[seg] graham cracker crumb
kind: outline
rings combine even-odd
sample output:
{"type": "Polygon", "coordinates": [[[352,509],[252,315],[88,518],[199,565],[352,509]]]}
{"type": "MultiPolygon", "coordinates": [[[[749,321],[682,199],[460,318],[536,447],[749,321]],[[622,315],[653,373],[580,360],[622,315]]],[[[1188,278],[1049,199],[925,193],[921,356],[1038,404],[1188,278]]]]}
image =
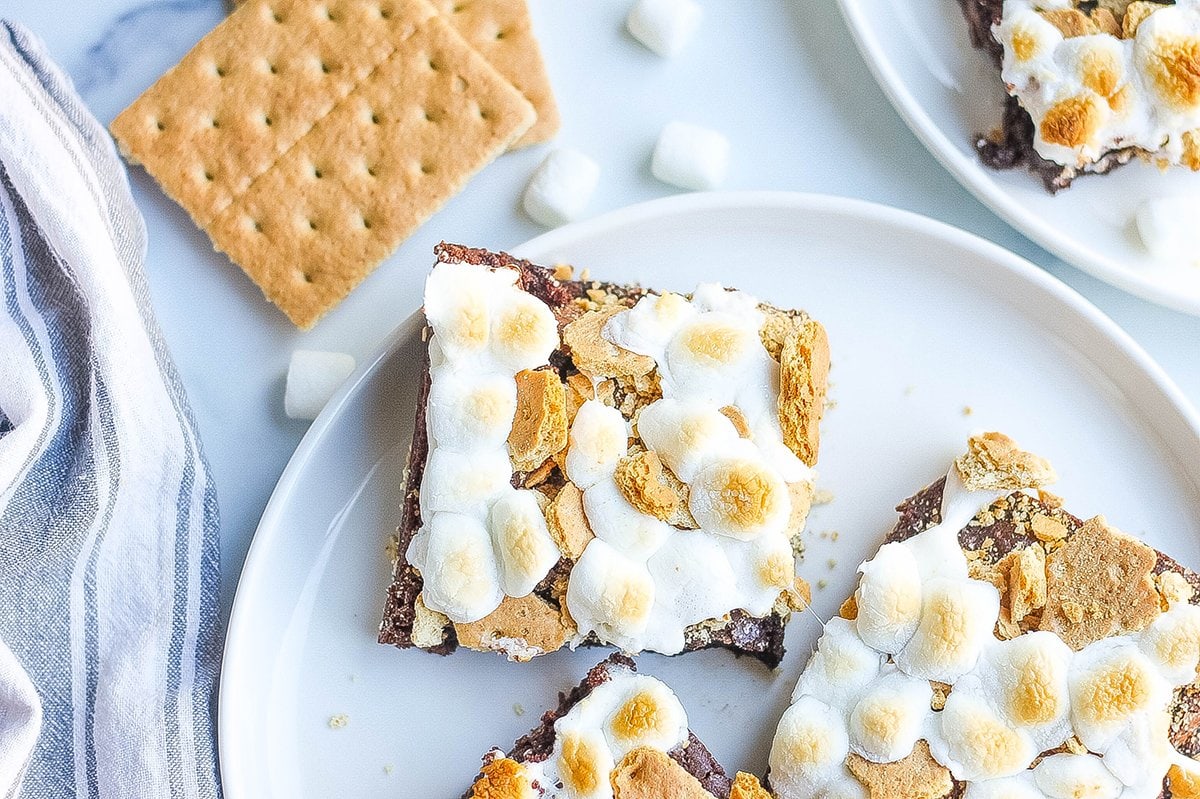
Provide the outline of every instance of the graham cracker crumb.
{"type": "Polygon", "coordinates": [[[1067,740],[1064,745],[1067,750],[1074,754],[1087,754],[1089,749],[1080,741],[1076,735],[1071,735],[1067,740]]]}
{"type": "Polygon", "coordinates": [[[817,488],[814,493],[812,503],[814,505],[825,505],[833,502],[835,498],[834,493],[830,490],[822,488],[817,488]]]}
{"type": "Polygon", "coordinates": [[[423,594],[418,594],[414,602],[414,618],[411,636],[413,645],[420,648],[430,648],[439,646],[446,640],[447,628],[451,623],[448,617],[441,613],[427,607],[423,600],[423,594]]]}
{"type": "Polygon", "coordinates": [[[881,764],[872,763],[853,753],[848,756],[846,764],[850,771],[866,789],[869,799],[938,799],[949,794],[953,786],[950,772],[932,758],[927,742],[923,739],[918,741],[913,750],[908,756],[896,762],[881,764]]]}
{"type": "Polygon", "coordinates": [[[1184,576],[1172,571],[1166,571],[1156,576],[1156,584],[1160,595],[1162,609],[1166,610],[1177,604],[1190,602],[1194,594],[1194,589],[1184,576]]]}
{"type": "Polygon", "coordinates": [[[950,684],[939,682],[932,682],[931,710],[938,711],[943,710],[951,688],[950,684]]]}
{"type": "Polygon", "coordinates": [[[732,785],[729,799],[772,799],[771,794],[763,787],[756,776],[743,772],[737,772],[732,785]]]}
{"type": "Polygon", "coordinates": [[[397,534],[390,534],[385,541],[385,553],[389,563],[393,564],[399,559],[399,538],[397,534]]]}
{"type": "Polygon", "coordinates": [[[513,703],[513,709],[514,715],[519,717],[524,715],[526,711],[524,707],[519,703],[513,703]]]}
{"type": "Polygon", "coordinates": [[[1039,629],[1053,631],[1076,651],[1093,642],[1110,636],[1144,629],[1161,611],[1152,573],[1157,559],[1156,553],[1143,543],[1109,526],[1103,517],[1098,516],[1089,520],[1059,548],[1049,554],[1046,561],[1047,597],[1039,629]]]}
{"type": "Polygon", "coordinates": [[[962,409],[962,416],[967,417],[973,415],[973,408],[969,405],[965,405],[962,409]]]}
{"type": "Polygon", "coordinates": [[[828,585],[828,581],[822,578],[817,581],[817,586],[818,590],[824,590],[828,585]]]}
{"type": "Polygon", "coordinates": [[[554,279],[563,282],[572,280],[574,273],[574,266],[564,263],[556,263],[552,269],[552,275],[554,279]]]}
{"type": "Polygon", "coordinates": [[[852,594],[843,602],[839,609],[839,616],[843,618],[851,621],[857,618],[858,609],[856,596],[852,594]]]}
{"type": "Polygon", "coordinates": [[[1031,530],[1038,540],[1044,542],[1055,542],[1066,538],[1068,531],[1066,527],[1062,522],[1044,514],[1039,513],[1033,516],[1030,523],[1031,530]]]}
{"type": "Polygon", "coordinates": [[[1013,491],[1029,488],[1035,488],[1054,481],[1057,477],[1049,462],[1038,456],[1019,449],[1012,439],[1000,433],[988,432],[973,436],[968,441],[968,451],[954,462],[965,487],[969,490],[1013,491]]]}
{"type": "Polygon", "coordinates": [[[345,713],[341,713],[331,716],[328,720],[328,727],[335,730],[345,728],[349,723],[349,715],[345,713]]]}
{"type": "Polygon", "coordinates": [[[681,765],[664,752],[647,747],[639,747],[626,754],[611,773],[611,782],[615,799],[712,799],[712,795],[707,792],[696,778],[685,770],[681,765]]]}
{"type": "Polygon", "coordinates": [[[1002,614],[1006,611],[1009,620],[1018,626],[1030,613],[1040,610],[1045,606],[1047,595],[1046,558],[1044,550],[1040,546],[1034,545],[1008,553],[997,565],[1006,578],[1007,589],[1001,594],[1002,614]]]}

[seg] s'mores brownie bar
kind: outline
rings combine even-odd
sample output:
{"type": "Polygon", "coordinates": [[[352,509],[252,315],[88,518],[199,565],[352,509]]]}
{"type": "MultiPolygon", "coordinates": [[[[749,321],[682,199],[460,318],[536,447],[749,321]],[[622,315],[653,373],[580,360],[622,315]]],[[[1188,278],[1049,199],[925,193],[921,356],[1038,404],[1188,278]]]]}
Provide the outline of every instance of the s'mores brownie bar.
{"type": "Polygon", "coordinates": [[[900,520],[874,558],[861,565],[859,587],[824,632],[777,729],[770,755],[769,785],[779,799],[825,796],[912,799],[1026,797],[1107,797],[1123,799],[1200,796],[1200,687],[1197,682],[1200,645],[1199,575],[1097,517],[1085,521],[1069,513],[1044,487],[1056,477],[1049,463],[996,432],[974,436],[947,475],[899,506],[900,520]]]}
{"type": "Polygon", "coordinates": [[[573,278],[570,268],[547,269],[502,254],[442,244],[425,290],[427,357],[409,462],[394,570],[379,641],[446,655],[461,645],[524,660],[567,646],[610,645],[632,654],[646,650],[672,654],[714,646],[752,655],[773,668],[783,655],[783,631],[792,611],[807,601],[809,587],[795,576],[795,556],[811,500],[829,363],[826,335],[820,324],[802,312],[775,309],[746,294],[709,283],[686,295],[573,278]]]}
{"type": "Polygon", "coordinates": [[[536,799],[550,796],[564,799],[771,799],[754,776],[739,772],[732,781],[702,742],[689,729],[685,709],[670,688],[656,678],[637,673],[632,659],[616,653],[590,671],[578,687],[560,696],[558,708],[545,713],[539,726],[516,742],[508,754],[496,749],[484,756],[483,768],[465,799],[536,799]]]}
{"type": "Polygon", "coordinates": [[[967,19],[973,43],[992,54],[1009,95],[1000,128],[976,141],[983,162],[1000,169],[1023,164],[1040,176],[1051,193],[1067,187],[1078,175],[1106,173],[1138,156],[1163,168],[1178,165],[1200,171],[1200,0],[1157,1],[1131,0],[959,0],[967,19]]]}

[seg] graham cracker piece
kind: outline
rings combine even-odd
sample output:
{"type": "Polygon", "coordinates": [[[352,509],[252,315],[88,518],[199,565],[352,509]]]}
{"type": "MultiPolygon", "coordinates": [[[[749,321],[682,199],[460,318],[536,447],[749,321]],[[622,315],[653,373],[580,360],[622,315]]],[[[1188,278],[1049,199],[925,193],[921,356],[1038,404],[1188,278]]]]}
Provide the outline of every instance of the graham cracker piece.
{"type": "Polygon", "coordinates": [[[856,779],[866,788],[869,799],[938,799],[949,794],[954,784],[949,771],[933,759],[927,741],[920,739],[907,757],[891,763],[877,764],[852,753],[847,759],[847,766],[856,779]]]}
{"type": "Polygon", "coordinates": [[[1155,551],[1141,542],[1109,526],[1101,515],[1089,520],[1046,558],[1046,601],[1039,629],[1053,631],[1076,652],[1095,641],[1111,636],[1142,630],[1161,612],[1159,597],[1154,585],[1153,572],[1157,559],[1155,551]]]}
{"type": "Polygon", "coordinates": [[[308,328],[364,278],[395,247],[532,124],[535,114],[529,103],[422,0],[334,0],[328,4],[302,0],[252,0],[236,11],[113,124],[113,133],[131,158],[142,162],[170,196],[186,208],[211,237],[216,248],[227,253],[300,328],[308,328]],[[199,88],[197,73],[209,72],[199,88]]]}
{"type": "Polygon", "coordinates": [[[435,0],[436,8],[458,32],[531,102],[537,113],[536,122],[512,147],[521,147],[548,141],[557,134],[560,124],[560,117],[537,39],[534,35],[527,0],[435,0]]]}
{"type": "Polygon", "coordinates": [[[1035,488],[1056,481],[1057,475],[1048,461],[1032,453],[1021,450],[1011,438],[998,432],[986,432],[972,436],[968,441],[968,452],[956,458],[955,465],[965,487],[969,490],[1015,491],[1030,488],[1035,488]]]}
{"type": "Polygon", "coordinates": [[[745,772],[737,772],[733,781],[729,799],[772,799],[770,792],[763,788],[757,777],[745,772]]]}
{"type": "Polygon", "coordinates": [[[631,378],[649,373],[656,367],[652,357],[634,353],[617,346],[603,337],[602,332],[609,319],[627,309],[623,306],[615,305],[603,309],[588,311],[565,326],[562,332],[562,341],[570,351],[571,358],[579,372],[590,377],[605,377],[614,376],[631,378]]]}
{"type": "Polygon", "coordinates": [[[525,767],[516,761],[506,757],[500,757],[483,766],[481,773],[472,787],[468,799],[526,799],[533,794],[528,785],[528,778],[525,767]]]}
{"type": "Polygon", "coordinates": [[[652,450],[644,450],[622,458],[618,462],[614,476],[617,485],[622,494],[631,505],[642,513],[652,516],[675,526],[690,529],[697,529],[699,525],[695,521],[688,507],[688,488],[664,465],[656,452],[652,450]]]}
{"type": "Polygon", "coordinates": [[[454,624],[460,645],[477,650],[505,652],[512,660],[527,661],[534,655],[555,651],[563,646],[569,634],[559,610],[537,595],[532,593],[522,598],[506,597],[492,613],[475,622],[454,624]]]}
{"type": "Polygon", "coordinates": [[[551,502],[546,512],[548,530],[554,542],[566,558],[573,560],[578,559],[594,536],[584,512],[582,491],[572,483],[567,482],[551,502]]]}
{"type": "Polygon", "coordinates": [[[554,371],[547,369],[521,371],[515,376],[517,387],[517,405],[513,425],[508,440],[510,458],[517,471],[531,471],[544,464],[552,456],[566,447],[568,439],[568,429],[565,388],[554,371]]]}
{"type": "Polygon", "coordinates": [[[447,628],[451,624],[450,619],[443,614],[427,607],[424,602],[422,594],[417,594],[414,603],[414,616],[411,635],[414,645],[422,647],[436,647],[444,643],[447,633],[447,628]]]}
{"type": "Polygon", "coordinates": [[[638,747],[627,753],[612,772],[610,778],[615,799],[712,799],[712,794],[705,790],[697,779],[666,753],[649,747],[638,747]]]}
{"type": "Polygon", "coordinates": [[[112,122],[111,130],[123,154],[133,163],[141,163],[167,193],[203,227],[230,204],[329,113],[436,12],[427,3],[410,0],[336,0],[327,4],[303,0],[252,0],[230,15],[112,122]]]}
{"type": "Polygon", "coordinates": [[[785,444],[808,466],[815,465],[819,448],[819,424],[824,412],[830,362],[829,344],[824,327],[814,320],[809,319],[794,327],[784,340],[780,354],[780,390],[778,411],[785,444]]]}
{"type": "Polygon", "coordinates": [[[430,17],[398,50],[208,227],[217,248],[229,254],[298,327],[308,328],[350,292],[369,272],[532,122],[533,110],[524,99],[438,17],[430,17]]]}

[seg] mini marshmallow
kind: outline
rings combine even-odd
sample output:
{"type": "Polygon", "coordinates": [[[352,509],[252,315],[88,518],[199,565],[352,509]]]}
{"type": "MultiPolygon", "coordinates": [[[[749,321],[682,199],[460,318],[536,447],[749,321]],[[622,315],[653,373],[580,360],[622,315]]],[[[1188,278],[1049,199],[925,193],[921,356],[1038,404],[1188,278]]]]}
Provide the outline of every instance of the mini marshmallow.
{"type": "Polygon", "coordinates": [[[457,513],[435,513],[421,534],[427,536],[422,573],[424,601],[429,608],[442,612],[454,622],[467,623],[483,618],[497,608],[505,595],[501,588],[490,536],[479,520],[457,513]]]}
{"type": "Polygon", "coordinates": [[[544,365],[558,344],[557,322],[553,313],[543,301],[527,293],[513,290],[506,292],[494,313],[491,335],[493,357],[511,374],[544,365]]]}
{"type": "Polygon", "coordinates": [[[1074,655],[1069,675],[1069,683],[1072,723],[1075,734],[1089,750],[1103,753],[1138,714],[1163,708],[1171,696],[1171,686],[1156,669],[1154,663],[1127,637],[1096,640],[1074,655]]]}
{"type": "Polygon", "coordinates": [[[882,545],[873,559],[862,564],[858,569],[862,576],[855,596],[858,608],[856,623],[858,632],[866,644],[882,652],[893,655],[901,651],[911,638],[919,623],[922,600],[922,589],[918,564],[910,549],[898,542],[882,545]]]}
{"type": "Polygon", "coordinates": [[[789,707],[782,716],[777,728],[769,755],[771,786],[779,797],[807,797],[820,795],[821,789],[835,781],[842,771],[842,767],[849,750],[849,740],[844,716],[813,696],[804,696],[789,707]]]}
{"type": "Polygon", "coordinates": [[[1060,753],[1044,758],[1032,772],[1036,786],[1050,799],[1073,799],[1078,796],[1090,799],[1116,799],[1122,794],[1122,785],[1106,768],[1101,759],[1089,754],[1076,754],[1060,753]]]}
{"type": "Polygon", "coordinates": [[[739,606],[735,588],[735,578],[728,559],[714,536],[691,533],[672,534],[646,564],[656,584],[656,603],[668,609],[678,626],[685,627],[712,618],[720,618],[732,608],[739,606]]]}
{"type": "Polygon", "coordinates": [[[427,424],[432,447],[468,452],[480,449],[501,449],[505,444],[512,426],[517,404],[516,382],[507,375],[481,375],[467,371],[457,371],[444,367],[431,371],[431,384],[427,407],[427,424]]]}
{"type": "Polygon", "coordinates": [[[287,373],[284,403],[286,416],[293,419],[314,420],[336,391],[355,370],[356,364],[354,357],[344,353],[307,350],[297,350],[292,353],[287,373]]]}
{"type": "Polygon", "coordinates": [[[612,476],[602,478],[584,491],[583,504],[585,515],[596,537],[608,543],[630,559],[643,562],[658,550],[675,529],[662,520],[642,513],[632,506],[621,492],[612,476]]]}
{"type": "Polygon", "coordinates": [[[649,676],[634,674],[616,684],[609,682],[611,697],[606,696],[604,701],[613,703],[614,708],[604,721],[603,729],[613,756],[618,761],[630,751],[643,746],[666,752],[686,743],[688,736],[687,718],[682,704],[673,692],[662,682],[649,676]]]}
{"type": "Polygon", "coordinates": [[[852,622],[836,616],[826,624],[824,632],[818,642],[816,653],[811,657],[794,690],[793,701],[805,695],[815,696],[839,709],[840,714],[847,714],[858,699],[861,692],[877,678],[883,665],[884,656],[870,648],[859,639],[852,622]]]}
{"type": "Polygon", "coordinates": [[[723,312],[704,312],[681,326],[668,345],[666,356],[665,382],[675,395],[712,404],[718,408],[736,403],[737,397],[747,383],[757,385],[764,393],[773,388],[764,379],[770,374],[769,370],[754,369],[771,360],[761,341],[757,327],[746,320],[723,312]]]}
{"type": "Polygon", "coordinates": [[[565,468],[568,478],[582,489],[587,489],[602,479],[613,475],[618,461],[628,452],[628,424],[619,411],[596,400],[588,400],[578,410],[571,426],[565,464],[565,468]]]}
{"type": "Polygon", "coordinates": [[[669,292],[660,295],[648,295],[643,297],[630,309],[614,315],[606,324],[602,334],[605,339],[627,350],[652,357],[661,362],[667,345],[677,329],[697,313],[696,307],[680,294],[669,292]]]}
{"type": "Polygon", "coordinates": [[[626,21],[626,27],[633,36],[650,50],[663,57],[675,56],[681,51],[700,24],[702,13],[701,7],[691,0],[638,0],[629,12],[626,21]]]}
{"type": "Polygon", "coordinates": [[[748,542],[721,536],[717,538],[737,580],[737,591],[742,600],[738,606],[755,616],[763,616],[770,612],[782,591],[793,588],[795,584],[795,555],[790,541],[785,532],[763,534],[748,542]]]}
{"type": "Polygon", "coordinates": [[[662,129],[653,152],[651,166],[652,173],[658,180],[684,189],[695,190],[710,190],[718,188],[724,181],[727,173],[730,147],[728,139],[720,132],[679,121],[672,121],[662,129]]]}
{"type": "Polygon", "coordinates": [[[952,690],[938,719],[939,729],[928,738],[932,756],[949,769],[955,779],[966,781],[993,779],[1014,775],[1026,769],[1038,755],[1038,751],[1029,735],[1024,731],[1014,728],[1001,718],[985,699],[974,694],[961,693],[952,690]]]}
{"type": "Polygon", "coordinates": [[[489,519],[489,527],[499,564],[501,586],[507,596],[520,597],[528,595],[558,561],[560,553],[549,533],[545,519],[533,490],[515,490],[503,494],[492,506],[489,519]]]}
{"type": "Polygon", "coordinates": [[[600,169],[597,163],[587,156],[573,149],[560,148],[552,151],[547,155],[530,179],[523,196],[523,206],[527,214],[536,222],[547,227],[556,227],[576,219],[583,212],[591,198],[599,181],[600,169]]]}
{"type": "Polygon", "coordinates": [[[492,501],[502,493],[511,488],[512,465],[505,449],[486,450],[465,454],[438,447],[429,454],[420,489],[420,505],[423,513],[446,511],[465,513],[481,520],[485,517],[492,501]]]}
{"type": "Polygon", "coordinates": [[[923,737],[923,728],[931,712],[932,689],[928,681],[910,677],[890,666],[884,674],[872,684],[855,705],[849,717],[850,749],[875,764],[894,762],[908,756],[919,738],[923,737]]]}
{"type": "Polygon", "coordinates": [[[1175,685],[1181,685],[1192,682],[1196,678],[1200,657],[1200,607],[1182,601],[1154,619],[1146,630],[1140,635],[1139,645],[1168,681],[1175,685]]]}
{"type": "Polygon", "coordinates": [[[925,582],[920,622],[909,642],[895,658],[896,664],[906,673],[929,680],[952,682],[973,668],[985,645],[994,640],[992,632],[999,614],[999,594],[994,585],[976,580],[958,580],[938,577],[925,582]]]}
{"type": "Polygon", "coordinates": [[[1200,218],[1193,199],[1180,197],[1159,197],[1145,200],[1138,207],[1135,214],[1135,222],[1141,240],[1146,249],[1155,257],[1167,261],[1192,263],[1200,260],[1200,218]]]}
{"type": "Polygon", "coordinates": [[[565,795],[577,799],[613,799],[613,789],[608,776],[616,765],[603,733],[599,729],[589,728],[558,730],[556,724],[556,737],[549,775],[561,782],[565,790],[565,795]]]}
{"type": "Polygon", "coordinates": [[[645,630],[655,598],[655,585],[645,566],[628,558],[599,538],[591,540],[572,570],[566,593],[567,609],[578,626],[580,637],[594,630],[602,640],[618,644],[622,640],[630,640],[645,630]]]}
{"type": "Polygon", "coordinates": [[[1034,784],[1031,773],[1027,772],[1014,776],[980,782],[967,783],[962,799],[1045,799],[1045,795],[1034,784]]]}
{"type": "Polygon", "coordinates": [[[761,458],[716,457],[702,468],[691,485],[688,507],[697,522],[704,531],[750,541],[763,533],[784,530],[790,517],[791,505],[787,487],[776,471],[770,468],[761,458]]]}
{"type": "Polygon", "coordinates": [[[702,403],[663,398],[642,409],[637,422],[637,432],[646,446],[657,452],[664,463],[684,482],[692,481],[705,461],[714,454],[721,452],[738,442],[739,436],[731,421],[716,409],[702,403]]]}
{"type": "Polygon", "coordinates": [[[1103,763],[1111,773],[1134,793],[1156,798],[1161,790],[1163,779],[1176,753],[1170,742],[1170,715],[1168,709],[1164,707],[1150,712],[1138,714],[1121,734],[1104,752],[1103,763]]]}

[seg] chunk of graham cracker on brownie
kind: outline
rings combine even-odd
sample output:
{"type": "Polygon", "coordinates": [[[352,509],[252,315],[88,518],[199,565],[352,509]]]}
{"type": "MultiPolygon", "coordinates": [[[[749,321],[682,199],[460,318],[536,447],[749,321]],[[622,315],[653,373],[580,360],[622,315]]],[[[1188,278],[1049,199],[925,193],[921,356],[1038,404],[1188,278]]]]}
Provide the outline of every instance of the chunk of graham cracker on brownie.
{"type": "Polygon", "coordinates": [[[509,455],[517,471],[532,471],[566,447],[568,434],[565,387],[553,371],[546,369],[522,371],[516,375],[517,391],[517,406],[512,429],[508,438],[509,455]]]}
{"type": "Polygon", "coordinates": [[[996,432],[986,432],[972,436],[968,441],[968,451],[956,459],[955,466],[967,490],[1013,491],[1028,488],[1035,488],[1055,481],[1058,477],[1049,462],[1040,456],[1019,449],[1014,441],[1007,436],[996,432]]]}
{"type": "Polygon", "coordinates": [[[216,248],[228,254],[299,328],[308,328],[345,296],[426,219],[532,124],[535,114],[528,101],[421,0],[344,0],[330,7],[305,0],[251,0],[238,9],[114,121],[112,130],[125,156],[140,163],[210,236],[216,248]]]}
{"type": "Polygon", "coordinates": [[[819,444],[819,423],[824,413],[830,363],[829,343],[824,328],[816,320],[807,319],[794,326],[784,339],[780,354],[780,380],[779,415],[786,445],[808,466],[815,465],[819,444]]]}

